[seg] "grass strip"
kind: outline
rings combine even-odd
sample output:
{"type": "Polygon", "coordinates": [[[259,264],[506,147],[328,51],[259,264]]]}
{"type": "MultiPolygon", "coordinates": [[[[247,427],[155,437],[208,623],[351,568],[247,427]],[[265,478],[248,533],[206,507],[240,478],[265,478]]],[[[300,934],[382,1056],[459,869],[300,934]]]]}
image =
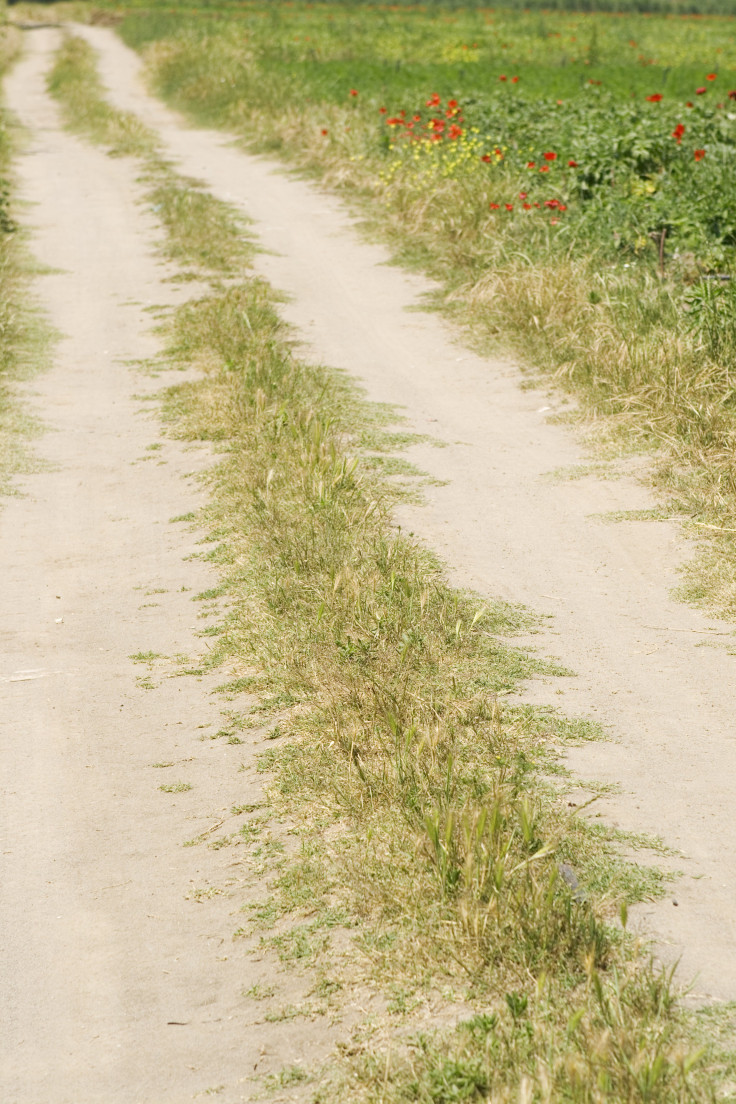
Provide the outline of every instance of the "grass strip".
{"type": "MultiPolygon", "coordinates": [[[[702,271],[731,272],[733,248],[707,237],[716,230],[727,243],[730,215],[700,216],[703,203],[726,211],[733,115],[703,106],[699,97],[685,131],[706,126],[711,160],[672,217],[659,193],[676,172],[658,170],[658,144],[680,148],[654,116],[628,122],[628,96],[663,87],[667,96],[696,86],[697,59],[717,57],[718,27],[649,20],[620,25],[604,17],[498,13],[492,17],[461,10],[438,21],[420,10],[365,14],[351,5],[252,5],[235,13],[225,7],[175,17],[151,4],[128,11],[122,30],[127,41],[145,51],[152,84],[165,99],[200,122],[236,131],[255,149],[272,151],[359,201],[375,235],[391,245],[402,262],[425,270],[445,287],[436,304],[466,327],[470,338],[485,350],[511,349],[577,399],[599,446],[615,455],[622,448],[651,454],[654,483],[667,503],[666,513],[680,515],[706,545],[685,571],[684,597],[736,617],[736,489],[732,462],[736,432],[732,365],[736,351],[736,283],[699,281],[702,271]],[[600,180],[624,179],[619,192],[587,204],[565,183],[565,214],[533,219],[519,201],[534,183],[525,167],[511,168],[515,134],[529,134],[537,147],[566,125],[588,158],[632,147],[634,161],[600,166],[600,180]],[[480,137],[468,133],[444,155],[434,146],[392,140],[384,120],[401,107],[406,119],[426,117],[425,99],[436,87],[449,88],[480,137]],[[473,66],[466,49],[474,34],[481,43],[517,40],[520,57],[528,47],[539,65],[518,62],[530,94],[491,92],[486,63],[473,66]],[[572,31],[590,43],[584,64],[574,65],[554,43],[572,31]],[[666,277],[660,277],[661,232],[684,235],[675,255],[668,243],[666,277]],[[489,169],[478,155],[499,143],[507,154],[489,169]],[[631,45],[652,52],[646,63],[620,60],[631,45]],[[549,42],[562,55],[547,62],[541,45],[549,42]],[[682,228],[698,223],[697,249],[682,228]],[[608,100],[591,86],[613,82],[608,100]],[[653,62],[661,48],[673,62],[653,62]],[[699,58],[688,56],[688,35],[699,58]]],[[[682,184],[696,178],[694,161],[682,184]]]]}
{"type": "MultiPolygon", "coordinates": [[[[262,706],[236,723],[274,726],[263,766],[275,779],[272,797],[296,826],[301,846],[295,856],[281,860],[272,894],[249,920],[267,930],[280,915],[294,922],[271,943],[286,963],[332,962],[331,931],[353,925],[352,977],[371,974],[392,980],[389,1050],[365,1033],[315,1088],[314,1100],[448,1101],[489,1100],[641,1101],[710,1101],[731,1070],[730,1060],[700,1043],[698,1026],[678,1002],[671,975],[656,968],[626,928],[626,904],[656,890],[658,876],[619,861],[610,838],[571,813],[554,786],[554,752],[571,728],[558,715],[501,704],[505,692],[548,665],[512,646],[513,634],[530,625],[529,613],[452,590],[433,557],[391,526],[397,488],[376,466],[363,463],[364,443],[376,444],[377,415],[339,373],[298,360],[270,287],[255,277],[225,284],[216,268],[211,292],[176,309],[170,321],[169,361],[201,368],[201,378],[170,389],[165,411],[174,434],[218,442],[224,454],[211,476],[212,501],[205,514],[214,544],[207,558],[219,565],[231,608],[210,658],[234,668],[227,692],[255,691],[262,706]],[[453,1031],[412,1034],[411,1005],[442,993],[446,1002],[462,1001],[466,1015],[453,1031]]],[[[174,217],[166,225],[170,251],[186,253],[187,220],[174,217]]],[[[71,42],[77,61],[92,71],[91,53],[71,42]]],[[[228,209],[212,200],[211,215],[231,227],[228,209]]],[[[54,91],[69,105],[57,65],[54,91]]],[[[101,93],[90,80],[85,99],[101,93]]]]}
{"type": "MultiPolygon", "coordinates": [[[[28,440],[39,428],[35,421],[24,412],[15,395],[14,385],[32,374],[42,362],[49,335],[35,314],[29,300],[30,261],[13,212],[13,186],[11,164],[14,143],[7,115],[0,106],[0,494],[13,493],[12,475],[33,470],[36,464],[28,448],[28,440]]],[[[21,45],[19,31],[0,20],[0,79],[20,55],[21,45]]]]}

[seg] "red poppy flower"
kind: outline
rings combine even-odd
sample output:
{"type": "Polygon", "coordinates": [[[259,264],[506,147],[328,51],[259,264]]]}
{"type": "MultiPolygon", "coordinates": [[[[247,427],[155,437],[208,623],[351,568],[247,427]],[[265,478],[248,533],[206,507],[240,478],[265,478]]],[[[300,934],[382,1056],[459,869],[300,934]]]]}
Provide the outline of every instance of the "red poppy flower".
{"type": "Polygon", "coordinates": [[[646,101],[649,102],[656,103],[660,102],[663,98],[662,94],[656,93],[658,94],[653,94],[646,97],[646,101]]]}
{"type": "Polygon", "coordinates": [[[520,76],[513,76],[512,79],[512,83],[518,83],[520,78],[518,77],[520,76]]]}
{"type": "Polygon", "coordinates": [[[532,169],[536,167],[536,162],[532,161],[528,161],[526,166],[528,169],[532,169]]]}
{"type": "Polygon", "coordinates": [[[386,125],[391,126],[396,126],[401,125],[402,121],[399,117],[393,117],[386,120],[386,125]]]}
{"type": "Polygon", "coordinates": [[[356,89],[351,89],[349,93],[351,97],[357,97],[359,93],[356,89]]]}
{"type": "Polygon", "coordinates": [[[496,203],[490,203],[488,207],[492,210],[498,210],[500,209],[500,205],[496,203]]]}
{"type": "Polygon", "coordinates": [[[568,162],[568,167],[573,168],[577,168],[578,164],[575,160],[571,159],[568,162]]]}
{"type": "Polygon", "coordinates": [[[694,152],[694,157],[695,161],[701,161],[706,155],[706,149],[696,149],[694,152]]]}
{"type": "Polygon", "coordinates": [[[519,194],[519,198],[523,200],[527,198],[527,193],[525,192],[520,192],[519,194]]]}
{"type": "Polygon", "coordinates": [[[728,98],[734,100],[736,100],[736,90],[730,90],[728,94],[728,98]]]}
{"type": "Polygon", "coordinates": [[[451,109],[456,109],[458,106],[458,102],[454,99],[450,99],[448,102],[448,107],[451,109]]]}
{"type": "Polygon", "coordinates": [[[326,128],[322,128],[321,130],[321,134],[322,136],[326,136],[328,133],[328,129],[326,128]]]}
{"type": "Polygon", "coordinates": [[[686,128],[682,123],[678,123],[672,133],[672,137],[675,138],[678,145],[681,144],[683,134],[685,133],[686,128]]]}
{"type": "Polygon", "coordinates": [[[523,209],[525,210],[529,210],[533,209],[533,205],[527,202],[523,202],[523,209]]]}
{"type": "Polygon", "coordinates": [[[499,159],[503,159],[503,154],[501,150],[497,147],[495,147],[493,152],[499,159]]]}
{"type": "Polygon", "coordinates": [[[490,163],[492,160],[492,158],[490,154],[486,154],[482,155],[481,160],[486,163],[490,163]]]}
{"type": "Polygon", "coordinates": [[[506,82],[507,80],[508,79],[506,75],[500,75],[498,79],[502,82],[506,82]]]}
{"type": "Polygon", "coordinates": [[[557,208],[559,205],[559,201],[556,199],[551,199],[544,202],[544,206],[551,209],[557,208]]]}
{"type": "Polygon", "coordinates": [[[426,101],[426,107],[435,107],[440,105],[441,101],[440,97],[438,93],[433,93],[429,100],[426,101]]]}
{"type": "Polygon", "coordinates": [[[693,108],[694,106],[695,105],[691,102],[690,101],[686,102],[686,107],[689,108],[693,108]]]}
{"type": "Polygon", "coordinates": [[[705,86],[696,89],[696,95],[700,95],[704,94],[707,90],[705,86]]]}
{"type": "Polygon", "coordinates": [[[460,137],[463,133],[463,129],[459,126],[454,124],[449,128],[448,135],[449,139],[454,140],[460,137]]]}
{"type": "Polygon", "coordinates": [[[549,171],[549,166],[545,165],[544,166],[540,166],[539,171],[541,173],[548,173],[549,171]]]}
{"type": "Polygon", "coordinates": [[[557,153],[549,151],[543,154],[544,159],[549,162],[554,162],[557,158],[557,153]]]}
{"type": "Polygon", "coordinates": [[[706,75],[706,80],[711,81],[713,81],[717,79],[717,74],[713,73],[706,75]]]}
{"type": "Polygon", "coordinates": [[[508,211],[512,211],[513,209],[513,204],[506,203],[505,206],[506,210],[508,211]]]}
{"type": "Polygon", "coordinates": [[[558,207],[558,211],[563,211],[567,210],[567,205],[559,203],[558,207]]]}
{"type": "Polygon", "coordinates": [[[388,113],[387,112],[387,108],[384,106],[383,106],[379,108],[379,113],[384,114],[388,113]]]}
{"type": "Polygon", "coordinates": [[[558,218],[551,218],[550,221],[550,225],[556,225],[560,222],[558,218]]]}

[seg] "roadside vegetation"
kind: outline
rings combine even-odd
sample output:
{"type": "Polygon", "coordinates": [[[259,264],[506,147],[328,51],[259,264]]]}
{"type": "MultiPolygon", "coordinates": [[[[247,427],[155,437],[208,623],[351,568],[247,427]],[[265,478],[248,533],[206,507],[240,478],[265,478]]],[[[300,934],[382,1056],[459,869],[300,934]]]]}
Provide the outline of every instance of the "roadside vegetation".
{"type": "Polygon", "coordinates": [[[128,8],[120,32],[146,56],[152,88],[201,123],[233,129],[252,148],[274,152],[358,201],[374,233],[390,243],[403,263],[419,265],[443,286],[436,304],[468,328],[469,338],[489,350],[515,350],[532,372],[541,371],[574,396],[601,449],[647,452],[669,516],[678,516],[692,536],[709,538],[687,576],[684,594],[730,617],[736,616],[736,502],[733,363],[736,350],[736,211],[732,182],[736,157],[736,24],[732,17],[620,15],[351,4],[252,4],[170,12],[150,5],[128,8]]]}
{"type": "MultiPolygon", "coordinates": [[[[28,375],[37,365],[42,352],[45,336],[29,302],[29,265],[13,216],[11,163],[12,143],[9,121],[0,101],[0,495],[12,490],[11,476],[34,465],[28,450],[28,438],[37,428],[23,411],[13,391],[13,384],[28,375]]],[[[20,51],[20,37],[17,31],[3,22],[0,14],[0,80],[20,51]]]]}
{"type": "Polygon", "coordinates": [[[710,1101],[731,1090],[732,1060],[718,1040],[728,1021],[686,1013],[669,973],[656,967],[627,928],[628,905],[662,890],[661,874],[620,860],[615,838],[580,817],[555,757],[562,742],[596,734],[554,713],[504,702],[520,679],[555,668],[514,647],[513,634],[533,626],[532,614],[500,603],[484,602],[449,588],[435,559],[391,526],[391,507],[402,490],[391,476],[398,439],[383,413],[366,403],[341,374],[298,361],[272,289],[247,271],[253,247],[228,208],[203,192],[190,193],[203,217],[190,218],[189,188],[158,159],[152,135],[105,103],[90,48],[70,37],[58,55],[50,83],[71,125],[120,153],[122,143],[140,157],[147,185],[170,199],[159,207],[165,253],[211,288],[174,312],[166,324],[166,364],[200,367],[200,379],[170,388],[164,411],[173,434],[215,442],[222,455],[210,478],[212,500],[205,517],[230,610],[218,634],[208,633],[212,664],[228,664],[227,695],[256,694],[261,704],[254,712],[230,711],[231,735],[252,726],[272,725],[262,768],[271,774],[273,810],[288,816],[300,843],[289,856],[276,855],[264,902],[242,918],[286,964],[314,966],[321,974],[320,990],[339,1002],[339,991],[372,979],[387,993],[387,1013],[380,1023],[359,1025],[351,1043],[310,1089],[314,1100],[419,1101],[710,1101]],[[416,1011],[440,1008],[444,1031],[416,1011]],[[342,952],[330,945],[337,930],[349,934],[342,952]]]}

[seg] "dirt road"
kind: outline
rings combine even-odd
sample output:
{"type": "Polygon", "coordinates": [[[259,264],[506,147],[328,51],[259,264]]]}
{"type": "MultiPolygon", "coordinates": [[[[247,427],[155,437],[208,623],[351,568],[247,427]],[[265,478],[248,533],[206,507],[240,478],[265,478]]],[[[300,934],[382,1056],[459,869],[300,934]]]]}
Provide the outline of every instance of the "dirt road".
{"type": "MultiPolygon", "coordinates": [[[[64,134],[43,86],[56,31],[30,31],[27,53],[6,83],[8,101],[30,135],[17,169],[35,254],[48,271],[36,282],[41,303],[61,335],[51,370],[28,389],[27,404],[49,427],[38,448],[49,468],[18,481],[24,496],[6,502],[0,515],[0,641],[3,875],[0,884],[0,974],[3,980],[1,1098],[9,1104],[174,1104],[214,1089],[227,1104],[250,1098],[252,1075],[326,1052],[333,1039],[322,1023],[264,1023],[262,1009],[242,992],[274,970],[230,938],[239,906],[258,895],[246,859],[235,850],[180,846],[205,831],[235,831],[234,805],[259,802],[252,747],[210,740],[221,722],[207,679],[176,677],[178,656],[199,654],[200,607],[189,599],[214,581],[203,562],[189,559],[199,536],[168,520],[195,508],[202,494],[191,474],[210,458],[161,438],[146,401],[163,383],[129,364],[156,352],[148,306],[174,302],[177,293],[152,249],[157,227],[140,207],[134,167],[64,134]],[[129,657],[150,652],[159,657],[137,666],[129,657]],[[192,790],[160,791],[180,781],[192,790]]],[[[621,784],[604,813],[625,828],[658,833],[685,854],[677,898],[643,910],[645,922],[698,979],[697,993],[736,997],[733,892],[736,877],[736,827],[731,816],[736,762],[732,631],[667,597],[686,549],[671,524],[604,524],[591,515],[650,504],[634,480],[548,479],[548,472],[580,462],[581,450],[571,434],[546,420],[555,399],[520,389],[514,365],[481,359],[463,349],[437,317],[408,312],[428,285],[385,265],[385,251],[362,242],[336,200],[231,147],[221,135],[189,129],[142,90],[138,61],[108,30],[87,28],[115,103],[140,114],[183,170],[250,215],[268,252],[257,260],[263,274],[293,297],[284,313],[298,327],[310,355],[345,368],[364,382],[371,397],[405,406],[410,427],[449,444],[442,450],[417,446],[413,457],[446,485],[429,489],[427,507],[404,510],[403,521],[446,556],[456,580],[553,614],[548,633],[534,642],[578,671],[577,677],[538,686],[534,696],[606,723],[617,742],[588,745],[570,756],[577,770],[621,784]]],[[[276,977],[281,994],[293,1000],[301,981],[276,977]]]]}
{"type": "Polygon", "coordinates": [[[242,922],[241,905],[262,895],[242,848],[183,847],[202,832],[211,840],[236,831],[246,818],[230,808],[263,799],[253,766],[254,746],[211,739],[222,723],[217,702],[207,695],[213,680],[177,676],[176,656],[201,654],[202,605],[191,597],[216,582],[210,568],[193,558],[200,535],[168,520],[196,508],[203,495],[192,474],[209,462],[209,456],[160,437],[149,399],[166,383],[129,365],[156,352],[149,306],[173,302],[177,295],[152,247],[158,228],[139,206],[135,169],[63,133],[43,81],[58,34],[40,29],[28,35],[28,53],[6,83],[7,101],[29,133],[17,170],[35,257],[49,270],[37,280],[38,299],[60,336],[52,369],[27,389],[26,403],[49,427],[37,447],[48,469],[18,481],[23,497],[6,500],[0,512],[0,738],[2,749],[0,920],[0,1099],[6,1104],[178,1104],[219,1087],[217,1098],[230,1104],[251,1098],[255,1075],[328,1052],[333,1038],[323,1024],[264,1023],[266,1006],[242,995],[267,972],[281,1004],[299,1000],[305,980],[277,978],[249,941],[230,938],[242,922]],[[128,658],[148,651],[160,656],[150,667],[128,658]],[[192,789],[165,793],[158,787],[182,782],[192,789]]]}
{"type": "Polygon", "coordinates": [[[655,505],[634,478],[550,479],[550,473],[587,460],[573,434],[549,421],[560,400],[519,388],[519,373],[512,364],[479,358],[461,347],[438,317],[411,312],[430,285],[386,265],[386,251],[361,240],[344,208],[333,198],[264,160],[236,151],[225,136],[189,127],[143,90],[139,59],[108,30],[88,27],[81,32],[98,49],[112,101],[136,113],[159,134],[165,150],[182,169],[254,218],[256,232],[268,252],[257,260],[261,273],[292,297],[284,313],[295,325],[312,357],[344,368],[363,381],[371,398],[405,407],[411,428],[449,444],[445,449],[415,448],[413,458],[445,485],[430,490],[426,508],[404,511],[403,520],[451,564],[455,580],[552,614],[550,632],[535,643],[577,671],[577,678],[535,689],[534,696],[604,723],[615,739],[578,748],[568,758],[581,775],[620,785],[620,793],[601,804],[601,813],[623,828],[657,834],[683,853],[675,896],[639,911],[646,926],[655,933],[667,958],[683,957],[683,976],[696,977],[695,992],[732,999],[736,996],[736,823],[731,814],[736,783],[736,684],[733,628],[671,600],[679,566],[692,552],[674,524],[642,521],[607,524],[595,515],[655,505]]]}

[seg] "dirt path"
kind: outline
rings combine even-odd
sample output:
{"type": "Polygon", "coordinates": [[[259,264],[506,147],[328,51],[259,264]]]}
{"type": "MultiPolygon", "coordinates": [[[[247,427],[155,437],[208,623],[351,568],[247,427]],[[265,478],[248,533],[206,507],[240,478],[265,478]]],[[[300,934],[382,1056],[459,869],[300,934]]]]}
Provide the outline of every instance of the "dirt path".
{"type": "Polygon", "coordinates": [[[604,723],[617,739],[571,751],[570,762],[584,775],[620,785],[621,792],[601,803],[602,814],[624,828],[658,834],[685,856],[676,863],[686,871],[672,898],[640,910],[646,927],[656,933],[666,957],[683,957],[683,977],[698,974],[695,993],[736,998],[736,909],[736,822],[732,815],[736,773],[736,689],[733,629],[671,600],[669,592],[678,582],[677,568],[691,552],[674,525],[660,522],[603,523],[595,514],[652,506],[649,496],[634,479],[549,479],[549,472],[586,461],[572,434],[547,421],[560,400],[520,389],[514,365],[481,359],[460,347],[438,317],[408,313],[429,284],[385,265],[386,251],[361,241],[340,203],[266,161],[238,152],[223,135],[190,128],[142,90],[138,59],[108,30],[87,27],[82,33],[100,51],[104,76],[116,105],[136,112],[160,134],[165,150],[185,172],[203,180],[214,194],[237,205],[255,220],[258,236],[271,254],[258,258],[259,271],[293,298],[284,313],[298,328],[311,356],[342,367],[365,382],[370,397],[406,407],[411,428],[450,444],[446,449],[416,448],[413,457],[446,486],[430,489],[427,508],[404,511],[404,521],[453,565],[456,580],[552,614],[550,632],[534,641],[575,669],[578,677],[536,688],[534,696],[604,723]]]}
{"type": "MultiPolygon", "coordinates": [[[[282,1005],[303,997],[309,979],[279,975],[248,940],[231,942],[240,906],[261,895],[244,848],[182,847],[188,839],[235,832],[244,820],[231,807],[260,801],[253,746],[209,739],[222,724],[209,680],[177,677],[176,656],[199,654],[202,606],[189,599],[215,581],[206,564],[190,558],[199,536],[168,520],[196,508],[202,494],[191,474],[209,463],[209,455],[160,438],[148,403],[162,383],[129,365],[156,352],[148,308],[180,297],[151,248],[157,227],[138,205],[135,167],[64,134],[43,83],[57,32],[40,29],[28,34],[28,54],[6,83],[9,103],[31,135],[17,168],[35,255],[50,270],[37,283],[40,300],[61,335],[52,369],[26,391],[28,404],[50,427],[38,447],[49,468],[18,482],[23,493],[0,510],[0,737],[2,741],[0,967],[4,993],[0,1022],[0,1098],[9,1104],[175,1104],[213,1090],[227,1104],[251,1098],[253,1075],[326,1054],[335,1037],[323,1022],[265,1022],[264,1007],[242,993],[257,982],[275,983],[282,1005]],[[160,656],[148,667],[129,658],[148,651],[160,656]],[[158,787],[179,781],[192,789],[168,794],[158,787]]],[[[141,91],[137,59],[107,30],[83,31],[104,55],[103,71],[117,103],[142,114],[184,169],[253,216],[269,254],[258,259],[262,273],[294,297],[286,311],[313,353],[362,377],[372,398],[406,405],[412,427],[449,443],[447,449],[416,448],[416,459],[447,485],[430,489],[427,508],[405,511],[405,521],[455,565],[456,579],[555,614],[542,646],[578,670],[577,678],[537,686],[535,695],[609,724],[620,742],[586,747],[570,757],[583,772],[621,782],[623,794],[606,802],[606,813],[628,828],[658,832],[688,856],[676,899],[646,910],[645,919],[699,977],[698,992],[736,997],[733,902],[736,831],[731,815],[735,758],[732,636],[730,630],[668,600],[684,548],[671,525],[601,525],[590,514],[648,505],[645,493],[632,481],[549,481],[544,473],[581,459],[574,438],[546,421],[547,397],[519,391],[514,367],[477,358],[458,346],[438,318],[407,312],[428,285],[384,265],[384,251],[362,243],[336,201],[229,147],[223,136],[190,130],[141,91]]]]}
{"type": "Polygon", "coordinates": [[[0,512],[0,737],[2,744],[0,939],[0,1099],[6,1104],[179,1104],[220,1086],[216,1099],[232,1103],[252,1098],[252,1076],[326,1053],[333,1041],[324,1024],[264,1023],[264,1007],[242,994],[267,973],[283,1002],[297,1000],[305,980],[278,977],[247,940],[232,942],[241,903],[262,896],[243,848],[182,847],[204,831],[210,840],[237,829],[246,817],[231,815],[233,804],[258,803],[263,794],[254,772],[254,747],[209,739],[223,723],[206,679],[176,677],[175,655],[201,653],[202,606],[190,598],[216,581],[208,566],[185,557],[197,550],[198,534],[168,520],[196,508],[202,497],[196,481],[183,477],[209,463],[208,455],[159,438],[157,421],[143,399],[154,396],[162,382],[126,365],[156,352],[147,306],[174,301],[177,295],[151,248],[157,229],[136,204],[135,168],[62,133],[43,79],[58,33],[41,29],[28,36],[28,54],[6,82],[8,102],[30,134],[17,168],[36,258],[51,269],[36,282],[42,305],[61,334],[52,369],[28,389],[27,402],[49,427],[38,448],[50,469],[21,480],[23,496],[5,501],[0,512]],[[161,655],[150,673],[153,691],[135,682],[150,671],[128,657],[147,650],[161,655]],[[159,786],[184,781],[192,790],[164,793],[159,786]]]}

